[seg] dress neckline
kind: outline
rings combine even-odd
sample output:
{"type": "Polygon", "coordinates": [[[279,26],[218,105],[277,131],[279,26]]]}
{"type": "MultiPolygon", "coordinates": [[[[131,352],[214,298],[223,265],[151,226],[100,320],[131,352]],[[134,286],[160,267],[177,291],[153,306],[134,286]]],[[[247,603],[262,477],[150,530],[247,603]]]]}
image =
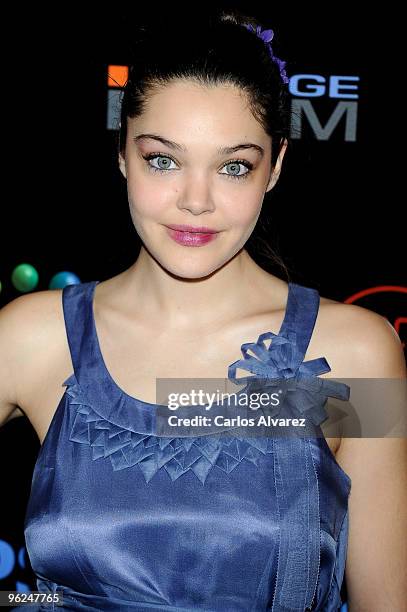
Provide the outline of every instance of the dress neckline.
{"type": "MultiPolygon", "coordinates": [[[[129,402],[145,409],[156,410],[168,408],[164,404],[151,403],[143,400],[124,391],[115,380],[107,367],[101,348],[97,331],[94,313],[94,297],[96,285],[101,282],[97,279],[91,283],[90,291],[88,295],[89,303],[89,317],[91,329],[93,353],[103,372],[103,377],[111,388],[113,388],[116,394],[124,398],[129,402]]],[[[295,283],[288,282],[288,292],[284,315],[279,331],[276,333],[268,331],[264,334],[270,334],[278,338],[283,336],[291,316],[292,304],[294,297],[294,289],[295,283]]],[[[230,364],[226,370],[225,375],[225,379],[228,375],[228,369],[234,364],[230,364]]]]}
{"type": "MultiPolygon", "coordinates": [[[[67,386],[66,394],[70,396],[70,405],[77,406],[80,431],[73,438],[87,440],[94,446],[95,458],[100,456],[99,437],[106,435],[103,457],[115,453],[122,443],[128,443],[133,433],[143,436],[166,436],[167,432],[162,432],[163,418],[168,416],[168,406],[164,404],[150,403],[127,393],[114,380],[103,359],[98,339],[93,310],[93,298],[95,287],[100,281],[92,281],[85,283],[68,285],[63,289],[62,298],[67,335],[74,370],[73,374],[62,384],[67,386]],[[88,430],[95,423],[94,431],[88,430]]],[[[264,378],[274,380],[272,386],[282,379],[290,385],[294,383],[297,394],[290,393],[290,398],[294,403],[293,409],[301,416],[308,412],[312,423],[317,425],[327,418],[323,404],[328,396],[348,400],[351,389],[343,383],[327,379],[321,379],[318,375],[332,371],[325,357],[304,361],[319,310],[319,294],[317,290],[294,283],[288,283],[288,296],[283,320],[278,334],[267,332],[261,334],[256,341],[242,344],[240,348],[243,358],[229,365],[226,378],[237,383],[249,383],[245,389],[237,391],[235,395],[246,394],[246,388],[250,389],[264,378]],[[237,368],[245,370],[255,375],[244,378],[235,376],[237,368]],[[265,343],[266,339],[272,339],[268,347],[265,343]]],[[[178,407],[179,416],[194,416],[193,412],[201,415],[203,404],[178,407]]],[[[234,424],[225,426],[226,430],[233,428],[234,424]]],[[[209,430],[202,435],[212,435],[209,430]]],[[[185,437],[178,433],[176,439],[185,437]]]]}

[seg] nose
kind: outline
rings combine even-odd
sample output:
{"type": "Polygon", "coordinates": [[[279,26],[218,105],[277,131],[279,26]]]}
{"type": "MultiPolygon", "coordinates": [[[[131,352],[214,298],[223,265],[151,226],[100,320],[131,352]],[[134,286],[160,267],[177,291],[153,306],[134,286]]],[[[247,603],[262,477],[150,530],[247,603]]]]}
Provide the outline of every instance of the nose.
{"type": "Polygon", "coordinates": [[[195,215],[199,215],[208,212],[213,212],[215,207],[209,182],[207,178],[203,175],[198,176],[195,174],[189,178],[188,178],[184,186],[178,199],[177,206],[180,210],[186,210],[195,215]]]}

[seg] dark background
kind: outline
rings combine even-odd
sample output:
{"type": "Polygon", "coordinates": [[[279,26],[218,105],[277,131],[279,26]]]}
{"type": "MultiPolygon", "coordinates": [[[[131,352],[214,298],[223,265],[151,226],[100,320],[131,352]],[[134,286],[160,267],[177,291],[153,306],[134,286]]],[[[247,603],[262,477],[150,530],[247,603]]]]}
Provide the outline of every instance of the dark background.
{"type": "MultiPolygon", "coordinates": [[[[77,272],[83,280],[107,278],[135,260],[138,241],[129,216],[124,178],[119,173],[113,132],[106,129],[106,75],[108,64],[126,64],[132,27],[149,10],[121,6],[116,12],[62,10],[55,16],[34,11],[19,22],[13,43],[19,62],[4,65],[12,72],[6,92],[8,107],[5,116],[8,158],[11,162],[8,180],[11,189],[3,202],[3,239],[1,243],[1,305],[17,294],[7,281],[14,266],[26,259],[40,271],[39,289],[46,288],[52,274],[64,268],[77,272]]],[[[275,50],[288,61],[287,74],[356,75],[360,77],[357,142],[345,142],[343,121],[328,141],[317,140],[305,130],[303,141],[296,141],[284,161],[285,167],[273,195],[274,243],[297,280],[318,287],[325,296],[340,300],[363,287],[381,284],[405,284],[401,246],[404,233],[401,200],[403,192],[397,189],[396,167],[400,165],[394,153],[399,131],[395,58],[391,47],[394,30],[387,31],[381,14],[358,14],[351,3],[342,3],[338,13],[293,5],[285,7],[259,5],[256,15],[275,30],[275,50]]],[[[312,99],[321,121],[328,119],[338,101],[325,97],[312,99]]],[[[169,8],[154,4],[153,12],[163,20],[169,8]]],[[[221,1],[216,5],[244,7],[245,3],[221,1]]],[[[191,28],[199,13],[199,7],[191,8],[191,28]]]]}

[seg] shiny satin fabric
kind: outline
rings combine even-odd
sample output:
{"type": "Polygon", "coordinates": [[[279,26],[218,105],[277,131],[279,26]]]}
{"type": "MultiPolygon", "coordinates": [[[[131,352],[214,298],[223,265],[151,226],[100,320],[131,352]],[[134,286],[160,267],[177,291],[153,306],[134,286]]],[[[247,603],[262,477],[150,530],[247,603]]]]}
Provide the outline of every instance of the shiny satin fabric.
{"type": "MultiPolygon", "coordinates": [[[[75,372],[63,383],[67,387],[52,420],[36,461],[24,527],[28,554],[41,592],[63,592],[64,605],[27,606],[37,610],[141,610],[251,612],[271,610],[275,612],[314,610],[332,612],[340,609],[348,536],[348,500],[352,482],[334,458],[324,437],[244,438],[240,434],[175,438],[156,436],[158,406],[127,395],[117,385],[108,372],[99,347],[92,307],[96,281],[66,286],[62,294],[66,330],[75,372]]],[[[262,377],[269,367],[270,377],[289,377],[304,372],[316,376],[331,369],[324,358],[303,362],[319,308],[318,291],[290,283],[285,317],[277,337],[287,341],[276,345],[274,354],[260,350],[262,339],[252,344],[263,360],[262,377]]],[[[327,393],[347,400],[349,388],[332,381],[327,393]]],[[[319,407],[316,411],[315,426],[317,431],[324,417],[319,407]]],[[[302,407],[312,416],[313,406],[311,401],[302,407]]]]}

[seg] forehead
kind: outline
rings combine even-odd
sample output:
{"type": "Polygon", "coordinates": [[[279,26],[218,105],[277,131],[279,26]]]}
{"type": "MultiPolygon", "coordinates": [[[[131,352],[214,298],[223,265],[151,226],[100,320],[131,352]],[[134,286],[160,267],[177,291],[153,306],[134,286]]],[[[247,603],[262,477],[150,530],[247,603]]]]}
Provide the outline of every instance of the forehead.
{"type": "Polygon", "coordinates": [[[166,134],[170,140],[191,144],[205,141],[211,143],[231,143],[237,139],[240,141],[248,139],[252,141],[259,141],[260,146],[266,146],[269,137],[252,113],[245,93],[235,86],[225,84],[213,86],[208,86],[190,81],[178,81],[169,83],[163,87],[158,87],[148,92],[144,111],[141,116],[134,119],[128,119],[132,134],[142,132],[166,134]]]}

